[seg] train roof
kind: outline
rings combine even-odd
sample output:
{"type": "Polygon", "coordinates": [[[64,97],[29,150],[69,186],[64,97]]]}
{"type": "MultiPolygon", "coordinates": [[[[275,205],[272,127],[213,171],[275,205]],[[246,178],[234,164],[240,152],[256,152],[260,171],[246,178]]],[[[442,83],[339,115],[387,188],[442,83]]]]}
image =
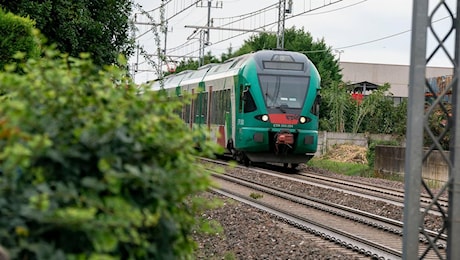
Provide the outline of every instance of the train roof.
{"type": "MultiPolygon", "coordinates": [[[[309,60],[307,56],[298,52],[279,50],[262,50],[250,53],[229,59],[222,63],[213,63],[204,65],[195,70],[188,70],[175,74],[168,75],[164,80],[164,89],[173,88],[186,85],[193,84],[203,81],[207,78],[218,77],[221,73],[228,74],[237,74],[240,69],[245,66],[246,62],[252,57],[260,62],[264,60],[279,61],[304,61],[305,59],[309,60]]],[[[154,84],[151,89],[156,90],[160,90],[160,84],[157,80],[154,84]]]]}
{"type": "MultiPolygon", "coordinates": [[[[228,60],[223,63],[216,64],[216,63],[207,64],[200,67],[196,70],[190,70],[185,73],[181,75],[182,72],[177,74],[172,74],[168,76],[168,78],[165,78],[164,88],[166,89],[184,85],[195,84],[204,80],[207,76],[216,74],[225,73],[229,71],[233,71],[237,72],[245,63],[244,62],[253,54],[246,54],[241,56],[233,58],[228,60]],[[171,76],[174,79],[168,79],[171,76]],[[176,84],[169,84],[173,82],[176,84]]],[[[158,86],[151,89],[159,90],[159,83],[158,86]]]]}

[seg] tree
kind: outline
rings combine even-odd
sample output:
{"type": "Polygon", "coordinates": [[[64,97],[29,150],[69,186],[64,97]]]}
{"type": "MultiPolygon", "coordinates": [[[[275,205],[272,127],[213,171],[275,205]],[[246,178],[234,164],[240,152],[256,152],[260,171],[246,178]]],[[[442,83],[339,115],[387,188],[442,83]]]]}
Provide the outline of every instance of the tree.
{"type": "Polygon", "coordinates": [[[25,59],[38,57],[40,55],[38,33],[35,31],[34,22],[30,19],[17,16],[0,8],[0,70],[3,70],[5,65],[16,61],[14,57],[18,52],[24,53],[23,58],[25,59]]]}
{"type": "Polygon", "coordinates": [[[450,150],[450,143],[452,131],[448,127],[452,121],[448,119],[452,117],[453,109],[452,104],[444,101],[432,107],[432,104],[426,104],[425,113],[428,118],[427,127],[428,125],[429,130],[425,129],[424,134],[424,145],[433,149],[438,150],[442,149],[446,150],[450,150]],[[434,138],[437,141],[433,141],[433,136],[434,138]]]}
{"type": "MultiPolygon", "coordinates": [[[[174,73],[178,73],[182,71],[189,70],[195,70],[199,68],[199,61],[190,58],[186,60],[185,59],[181,60],[174,73]]],[[[212,52],[208,52],[203,58],[203,60],[204,64],[201,65],[203,65],[213,63],[217,63],[221,62],[210,53],[212,52]]],[[[170,73],[165,73],[165,75],[168,75],[172,73],[170,73]]]]}
{"type": "Polygon", "coordinates": [[[198,200],[195,195],[208,189],[211,184],[209,174],[197,160],[197,156],[212,156],[217,151],[204,130],[191,131],[174,112],[183,104],[157,92],[151,93],[145,85],[144,95],[138,95],[137,87],[122,70],[115,66],[96,67],[85,53],[78,59],[49,48],[39,60],[30,59],[25,63],[17,65],[25,72],[20,74],[10,70],[0,72],[0,89],[10,98],[0,101],[0,244],[9,251],[12,259],[190,259],[195,244],[190,237],[197,224],[196,216],[204,209],[207,202],[198,200]],[[197,140],[202,140],[199,151],[195,146],[197,140]]]}
{"type": "Polygon", "coordinates": [[[346,85],[342,82],[332,84],[329,88],[325,88],[322,92],[322,99],[320,113],[320,129],[328,131],[341,132],[345,132],[346,128],[347,117],[349,109],[352,105],[352,99],[350,95],[347,91],[346,85]]]}
{"type": "Polygon", "coordinates": [[[374,114],[381,109],[381,103],[387,103],[388,99],[385,95],[385,93],[390,88],[389,84],[385,84],[384,86],[380,86],[377,90],[375,90],[369,95],[364,98],[362,102],[355,102],[353,117],[353,125],[351,131],[353,133],[357,133],[365,118],[374,114]]]}
{"type": "Polygon", "coordinates": [[[83,52],[91,53],[91,57],[96,65],[112,64],[116,63],[118,54],[123,54],[127,57],[133,53],[134,47],[134,43],[130,36],[131,26],[129,20],[132,8],[132,0],[87,0],[79,1],[57,0],[17,0],[13,1],[7,0],[0,0],[0,6],[2,6],[7,10],[24,17],[28,16],[35,21],[37,27],[50,43],[55,43],[60,51],[67,53],[71,56],[76,57],[83,52]]]}

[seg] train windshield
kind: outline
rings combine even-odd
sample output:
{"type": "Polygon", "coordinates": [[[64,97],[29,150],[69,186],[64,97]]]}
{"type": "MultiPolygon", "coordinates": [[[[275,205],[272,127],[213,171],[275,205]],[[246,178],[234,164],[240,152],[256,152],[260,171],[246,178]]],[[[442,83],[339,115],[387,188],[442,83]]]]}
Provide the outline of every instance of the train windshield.
{"type": "Polygon", "coordinates": [[[309,82],[309,77],[291,76],[269,75],[259,75],[259,79],[261,88],[266,104],[268,108],[302,108],[308,90],[309,82]]]}

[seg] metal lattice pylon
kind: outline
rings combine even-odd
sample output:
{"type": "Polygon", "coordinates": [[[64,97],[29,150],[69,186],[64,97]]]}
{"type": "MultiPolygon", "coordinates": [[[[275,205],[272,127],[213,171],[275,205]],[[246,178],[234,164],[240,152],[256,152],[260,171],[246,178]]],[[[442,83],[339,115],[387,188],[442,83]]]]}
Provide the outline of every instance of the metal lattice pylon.
{"type": "Polygon", "coordinates": [[[460,67],[460,21],[456,16],[460,13],[459,6],[460,0],[445,1],[413,0],[413,13],[411,47],[411,59],[409,87],[408,119],[405,176],[405,200],[404,217],[403,252],[404,259],[419,259],[436,257],[440,259],[460,259],[460,247],[458,243],[460,239],[460,108],[458,104],[460,97],[459,85],[460,67]],[[437,189],[433,189],[422,177],[422,165],[434,151],[438,152],[448,166],[448,181],[437,189]],[[435,89],[430,85],[426,76],[427,64],[439,55],[443,55],[451,62],[453,69],[452,80],[441,90],[435,89]],[[429,211],[434,209],[438,210],[444,223],[435,236],[430,235],[425,232],[425,225],[429,211]],[[437,31],[433,19],[441,13],[447,15],[451,22],[450,28],[443,28],[437,31]],[[421,191],[425,191],[430,195],[432,202],[427,208],[420,210],[421,191]],[[439,198],[447,193],[449,201],[447,210],[440,206],[439,198]],[[436,45],[431,52],[427,52],[427,42],[428,36],[432,37],[436,45]],[[440,237],[447,235],[447,249],[440,247],[438,243],[440,237]],[[443,127],[433,129],[433,118],[442,119],[443,127]],[[425,92],[433,97],[430,103],[425,102],[425,92]],[[420,239],[426,241],[427,246],[422,248],[418,247],[420,239]],[[451,95],[451,100],[446,102],[447,95],[451,95]],[[454,44],[448,47],[454,37],[454,44]],[[446,146],[445,139],[450,139],[446,146]],[[455,3],[455,8],[449,6],[455,3]]]}

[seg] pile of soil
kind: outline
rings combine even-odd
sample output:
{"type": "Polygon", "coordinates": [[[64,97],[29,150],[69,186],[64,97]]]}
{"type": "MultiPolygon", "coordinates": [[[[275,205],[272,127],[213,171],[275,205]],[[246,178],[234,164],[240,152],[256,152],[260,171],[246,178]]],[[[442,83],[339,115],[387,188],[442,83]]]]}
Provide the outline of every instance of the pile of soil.
{"type": "Polygon", "coordinates": [[[332,161],[352,163],[367,164],[367,156],[366,158],[367,148],[365,147],[356,145],[348,144],[339,144],[335,145],[328,149],[327,154],[323,155],[323,159],[332,160],[332,161]]]}

